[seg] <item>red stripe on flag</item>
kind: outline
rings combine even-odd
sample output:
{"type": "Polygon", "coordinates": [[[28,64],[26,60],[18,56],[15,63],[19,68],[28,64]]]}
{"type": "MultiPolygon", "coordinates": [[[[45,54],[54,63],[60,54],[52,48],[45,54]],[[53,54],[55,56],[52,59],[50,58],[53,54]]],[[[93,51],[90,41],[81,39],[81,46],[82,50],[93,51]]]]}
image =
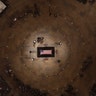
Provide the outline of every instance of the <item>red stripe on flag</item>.
{"type": "Polygon", "coordinates": [[[49,55],[52,54],[52,50],[40,50],[40,55],[47,55],[45,54],[49,55]]]}

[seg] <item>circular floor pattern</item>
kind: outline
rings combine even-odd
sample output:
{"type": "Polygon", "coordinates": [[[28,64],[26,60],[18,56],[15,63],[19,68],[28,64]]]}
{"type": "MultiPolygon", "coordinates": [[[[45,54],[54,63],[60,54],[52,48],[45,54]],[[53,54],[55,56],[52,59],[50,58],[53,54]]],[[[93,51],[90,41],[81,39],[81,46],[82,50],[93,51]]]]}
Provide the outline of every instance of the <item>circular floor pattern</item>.
{"type": "Polygon", "coordinates": [[[96,10],[95,12],[96,7],[96,3],[90,5],[89,3],[84,4],[80,3],[75,0],[70,0],[70,2],[67,0],[28,0],[30,1],[24,0],[10,0],[8,2],[10,6],[8,6],[8,10],[6,10],[4,14],[0,17],[0,51],[1,49],[0,58],[0,77],[3,77],[8,84],[12,90],[8,96],[13,96],[10,94],[15,94],[15,96],[30,96],[26,94],[26,90],[24,94],[19,88],[23,85],[22,89],[26,88],[26,86],[30,86],[33,89],[43,90],[49,93],[49,95],[48,96],[52,95],[53,96],[61,96],[65,94],[70,95],[66,93],[66,88],[70,85],[74,87],[74,92],[78,92],[81,94],[78,96],[88,96],[90,87],[96,79],[95,72],[96,74],[95,68],[96,54],[96,43],[95,45],[96,39],[96,19],[95,21],[96,14],[96,10]],[[50,47],[50,46],[55,48],[55,57],[43,58],[38,58],[37,55],[37,47],[43,47],[45,46],[50,47]],[[42,43],[38,43],[37,40],[38,37],[43,37],[44,39],[42,43]],[[35,7],[37,6],[38,8],[35,7]],[[17,82],[20,81],[19,83],[17,82]],[[21,86],[20,84],[21,81],[21,86]]]}
{"type": "MultiPolygon", "coordinates": [[[[41,86],[43,85],[45,89],[45,86],[53,86],[51,83],[52,83],[50,79],[50,77],[51,79],[52,77],[55,82],[56,83],[58,78],[56,77],[54,80],[54,76],[60,75],[59,74],[62,70],[62,68],[66,67],[66,63],[64,63],[68,57],[69,53],[69,49],[66,43],[66,41],[64,41],[64,37],[63,35],[59,35],[58,37],[59,31],[56,35],[55,32],[51,32],[54,30],[50,30],[46,28],[44,30],[44,28],[42,29],[38,29],[35,31],[31,33],[32,32],[28,32],[31,34],[29,34],[25,37],[26,41],[25,40],[21,46],[21,49],[17,52],[15,57],[13,59],[13,63],[12,68],[14,69],[15,73],[16,74],[21,77],[22,77],[23,74],[23,78],[22,79],[23,81],[25,77],[26,77],[28,81],[27,82],[28,84],[32,84],[33,86],[33,83],[35,87],[39,87],[41,84],[41,86]],[[50,47],[50,46],[55,48],[55,57],[42,58],[38,58],[37,55],[37,47],[46,47],[44,46],[50,47]],[[45,42],[41,43],[36,42],[35,47],[34,44],[34,40],[36,41],[38,37],[44,37],[44,41],[45,42]],[[47,85],[47,82],[50,82],[49,85],[47,85]],[[44,80],[45,78],[46,82],[45,84],[44,80]],[[39,83],[39,86],[36,84],[39,83]],[[34,60],[31,59],[35,58],[34,59],[34,60]],[[57,61],[60,60],[60,62],[57,61]],[[41,81],[42,83],[39,82],[41,81]],[[31,50],[31,54],[30,52],[31,50]]],[[[26,82],[25,80],[24,82],[26,82]]],[[[62,81],[63,83],[63,80],[62,81]]]]}

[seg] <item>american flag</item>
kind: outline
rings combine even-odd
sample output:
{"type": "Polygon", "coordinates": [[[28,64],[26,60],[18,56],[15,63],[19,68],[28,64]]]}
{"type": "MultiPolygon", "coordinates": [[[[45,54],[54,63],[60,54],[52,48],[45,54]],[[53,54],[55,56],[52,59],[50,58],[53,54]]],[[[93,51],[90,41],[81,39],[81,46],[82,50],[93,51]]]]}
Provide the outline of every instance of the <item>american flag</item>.
{"type": "Polygon", "coordinates": [[[50,55],[52,54],[52,50],[40,50],[40,55],[47,55],[45,54],[50,55]]]}

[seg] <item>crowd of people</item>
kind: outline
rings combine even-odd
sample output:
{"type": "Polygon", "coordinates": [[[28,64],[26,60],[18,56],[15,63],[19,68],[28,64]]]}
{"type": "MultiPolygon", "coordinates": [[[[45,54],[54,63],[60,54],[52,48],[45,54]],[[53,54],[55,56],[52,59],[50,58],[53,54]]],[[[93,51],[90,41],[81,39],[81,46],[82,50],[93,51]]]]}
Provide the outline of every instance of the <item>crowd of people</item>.
{"type": "Polygon", "coordinates": [[[16,78],[13,79],[17,82],[15,83],[17,83],[18,87],[21,92],[20,94],[22,94],[19,96],[23,95],[24,96],[48,96],[48,92],[42,91],[38,89],[30,87],[29,85],[26,85],[18,79],[16,78]]]}
{"type": "Polygon", "coordinates": [[[79,1],[81,3],[86,4],[88,1],[90,4],[94,4],[96,0],[76,0],[79,1]]]}
{"type": "Polygon", "coordinates": [[[74,88],[72,84],[68,84],[64,89],[61,95],[59,96],[79,96],[80,95],[78,89],[74,88]]]}
{"type": "Polygon", "coordinates": [[[89,96],[96,96],[96,82],[95,82],[89,92],[89,96]]]}
{"type": "Polygon", "coordinates": [[[10,88],[4,79],[0,76],[0,96],[7,96],[7,95],[10,91],[11,89],[10,88]]]}
{"type": "Polygon", "coordinates": [[[12,27],[16,22],[16,21],[24,19],[23,20],[27,17],[26,16],[30,15],[35,18],[36,17],[40,16],[41,13],[40,10],[39,6],[35,3],[34,3],[33,7],[25,6],[25,7],[22,11],[18,11],[17,13],[17,11],[10,16],[9,21],[9,27],[12,27]]]}

